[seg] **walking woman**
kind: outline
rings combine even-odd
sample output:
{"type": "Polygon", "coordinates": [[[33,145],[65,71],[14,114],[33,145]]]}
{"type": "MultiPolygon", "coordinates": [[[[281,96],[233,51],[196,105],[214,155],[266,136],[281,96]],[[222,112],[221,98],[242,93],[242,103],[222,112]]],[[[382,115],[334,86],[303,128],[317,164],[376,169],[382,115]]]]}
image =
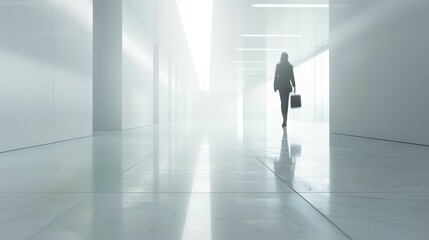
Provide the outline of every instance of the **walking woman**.
{"type": "Polygon", "coordinates": [[[286,127],[287,123],[287,119],[289,102],[289,96],[292,91],[292,86],[295,93],[296,92],[295,77],[294,78],[293,66],[289,63],[288,59],[288,55],[285,51],[281,55],[280,63],[277,64],[275,73],[274,82],[274,91],[279,91],[281,102],[281,109],[283,117],[283,121],[282,128],[286,127]]]}

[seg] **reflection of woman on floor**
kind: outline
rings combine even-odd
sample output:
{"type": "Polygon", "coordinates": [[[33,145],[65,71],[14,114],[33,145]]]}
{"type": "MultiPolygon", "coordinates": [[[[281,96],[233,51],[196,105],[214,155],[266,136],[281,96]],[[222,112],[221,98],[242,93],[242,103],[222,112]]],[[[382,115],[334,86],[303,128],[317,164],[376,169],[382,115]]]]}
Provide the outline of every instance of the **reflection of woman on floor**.
{"type": "Polygon", "coordinates": [[[281,177],[285,181],[289,184],[293,185],[295,170],[296,160],[301,154],[301,146],[299,145],[291,144],[289,147],[288,141],[288,137],[286,129],[284,129],[283,134],[280,155],[278,161],[274,162],[274,169],[275,173],[281,177]]]}

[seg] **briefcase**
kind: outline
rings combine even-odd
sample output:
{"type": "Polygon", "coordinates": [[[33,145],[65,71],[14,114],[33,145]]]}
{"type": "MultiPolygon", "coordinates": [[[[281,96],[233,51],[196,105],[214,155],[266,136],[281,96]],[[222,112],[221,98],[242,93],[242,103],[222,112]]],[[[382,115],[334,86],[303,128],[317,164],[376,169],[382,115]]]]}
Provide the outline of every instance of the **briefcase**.
{"type": "Polygon", "coordinates": [[[291,108],[300,108],[301,106],[301,95],[293,93],[291,96],[291,108]]]}

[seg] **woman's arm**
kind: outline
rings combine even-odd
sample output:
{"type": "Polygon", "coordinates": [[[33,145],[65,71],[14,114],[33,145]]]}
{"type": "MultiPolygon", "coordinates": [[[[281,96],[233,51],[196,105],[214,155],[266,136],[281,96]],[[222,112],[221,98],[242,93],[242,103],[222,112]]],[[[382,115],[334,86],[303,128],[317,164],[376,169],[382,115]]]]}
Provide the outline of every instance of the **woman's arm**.
{"type": "Polygon", "coordinates": [[[290,68],[292,68],[291,73],[291,82],[294,89],[294,92],[296,92],[296,86],[294,74],[293,66],[290,68]]]}

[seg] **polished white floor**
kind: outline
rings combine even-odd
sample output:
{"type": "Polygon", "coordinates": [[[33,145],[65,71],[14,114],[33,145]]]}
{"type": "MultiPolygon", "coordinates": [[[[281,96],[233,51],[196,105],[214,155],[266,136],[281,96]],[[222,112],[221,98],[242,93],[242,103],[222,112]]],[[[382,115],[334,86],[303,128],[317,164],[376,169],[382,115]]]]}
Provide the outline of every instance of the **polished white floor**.
{"type": "Polygon", "coordinates": [[[285,132],[277,125],[260,121],[246,121],[242,123],[201,120],[173,123],[121,132],[95,133],[94,137],[81,139],[0,154],[0,239],[33,239],[76,240],[85,239],[206,240],[351,239],[428,239],[429,233],[429,147],[329,134],[327,127],[321,124],[291,123],[285,132]]]}

